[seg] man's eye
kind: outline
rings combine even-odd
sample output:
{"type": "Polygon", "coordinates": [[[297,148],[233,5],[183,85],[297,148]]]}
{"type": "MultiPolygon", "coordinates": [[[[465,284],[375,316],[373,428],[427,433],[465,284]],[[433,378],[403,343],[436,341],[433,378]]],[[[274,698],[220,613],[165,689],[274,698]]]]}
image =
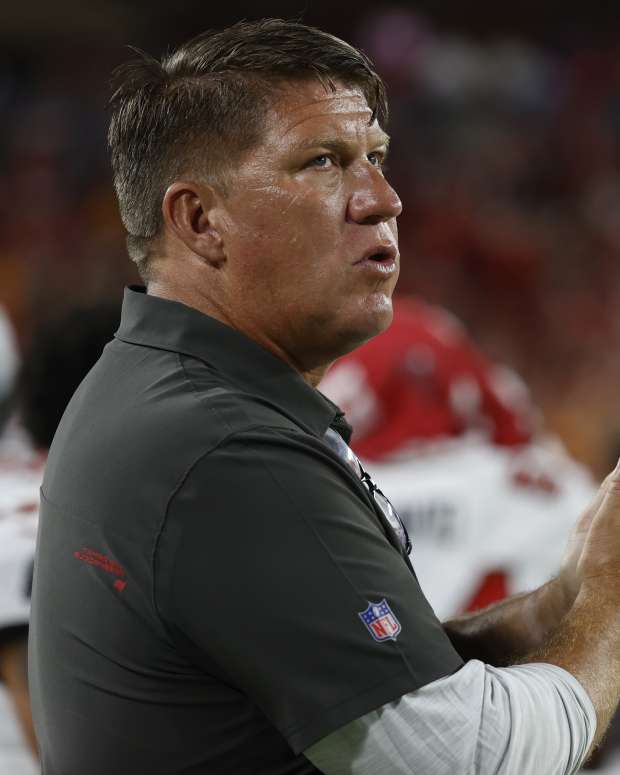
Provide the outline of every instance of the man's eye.
{"type": "Polygon", "coordinates": [[[374,152],[368,154],[367,157],[371,164],[378,167],[382,169],[384,168],[384,158],[383,154],[374,152]]]}
{"type": "Polygon", "coordinates": [[[316,167],[321,168],[329,168],[333,165],[333,161],[329,155],[325,154],[320,155],[315,157],[309,162],[308,166],[316,167]]]}

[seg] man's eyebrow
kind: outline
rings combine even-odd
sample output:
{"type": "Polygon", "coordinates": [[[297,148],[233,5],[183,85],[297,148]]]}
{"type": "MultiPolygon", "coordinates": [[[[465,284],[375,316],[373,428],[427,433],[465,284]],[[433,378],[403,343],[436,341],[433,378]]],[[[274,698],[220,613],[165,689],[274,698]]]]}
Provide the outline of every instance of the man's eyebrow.
{"type": "MultiPolygon", "coordinates": [[[[313,137],[301,142],[294,147],[299,150],[305,150],[313,148],[321,147],[339,154],[345,154],[351,150],[352,143],[339,137],[333,136],[324,136],[320,137],[313,137]]],[[[385,146],[389,150],[390,136],[383,132],[377,136],[376,142],[369,143],[370,146],[378,147],[385,146]]]]}

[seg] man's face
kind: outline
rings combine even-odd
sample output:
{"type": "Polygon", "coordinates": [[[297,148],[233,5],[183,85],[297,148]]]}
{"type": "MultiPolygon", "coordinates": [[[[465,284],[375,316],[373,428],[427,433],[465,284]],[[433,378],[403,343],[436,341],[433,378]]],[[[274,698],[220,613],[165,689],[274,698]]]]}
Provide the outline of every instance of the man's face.
{"type": "Polygon", "coordinates": [[[382,166],[387,150],[387,138],[376,122],[370,124],[371,112],[360,90],[343,86],[329,92],[319,82],[302,82],[288,88],[268,113],[262,142],[244,157],[234,174],[216,226],[223,238],[226,255],[226,284],[233,321],[264,344],[273,344],[303,370],[318,368],[388,327],[392,316],[391,297],[399,272],[396,218],[401,213],[401,202],[383,177],[382,166]]]}

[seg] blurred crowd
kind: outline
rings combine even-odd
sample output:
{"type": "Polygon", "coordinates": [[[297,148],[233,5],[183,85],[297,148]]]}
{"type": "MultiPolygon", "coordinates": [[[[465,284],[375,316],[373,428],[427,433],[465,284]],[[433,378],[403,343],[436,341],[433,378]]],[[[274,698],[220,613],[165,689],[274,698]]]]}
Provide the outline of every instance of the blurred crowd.
{"type": "Polygon", "coordinates": [[[0,110],[5,119],[0,127],[0,299],[14,320],[22,345],[26,343],[37,320],[72,306],[109,297],[119,299],[122,285],[137,278],[125,253],[123,234],[113,193],[105,140],[107,117],[106,109],[110,56],[104,50],[87,52],[77,49],[61,59],[56,51],[42,51],[34,58],[17,56],[0,61],[0,110]]]}
{"type": "Polygon", "coordinates": [[[414,289],[429,300],[442,303],[462,317],[488,354],[512,364],[528,382],[551,424],[561,431],[571,449],[601,473],[616,453],[620,419],[616,399],[620,362],[616,356],[620,333],[620,50],[577,49],[570,52],[543,50],[511,40],[479,42],[436,34],[424,21],[404,12],[394,12],[362,30],[361,39],[392,85],[392,123],[396,161],[389,172],[407,204],[400,222],[403,269],[401,288],[414,289]]]}
{"type": "MultiPolygon", "coordinates": [[[[400,224],[403,262],[400,291],[414,292],[457,313],[489,356],[511,364],[527,380],[551,427],[560,432],[571,451],[601,474],[620,445],[620,412],[616,409],[615,388],[620,376],[620,360],[614,357],[620,341],[620,128],[620,50],[545,50],[511,40],[476,41],[438,33],[423,19],[407,11],[385,11],[364,20],[348,35],[369,53],[390,85],[392,150],[388,173],[406,205],[400,224]]],[[[8,309],[24,344],[37,316],[80,300],[119,298],[122,285],[137,278],[127,257],[111,185],[105,140],[107,82],[114,55],[100,45],[61,58],[52,50],[33,57],[4,55],[0,63],[0,109],[5,119],[0,126],[0,300],[8,309]]]]}

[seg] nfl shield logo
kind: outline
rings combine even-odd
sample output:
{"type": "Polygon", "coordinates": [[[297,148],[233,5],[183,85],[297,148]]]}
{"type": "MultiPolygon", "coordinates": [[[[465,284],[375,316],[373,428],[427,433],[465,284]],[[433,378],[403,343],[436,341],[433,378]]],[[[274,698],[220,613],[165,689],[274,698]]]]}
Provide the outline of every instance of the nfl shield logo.
{"type": "Polygon", "coordinates": [[[392,611],[388,603],[384,599],[378,603],[370,603],[366,609],[358,614],[366,626],[375,641],[380,642],[387,640],[395,640],[401,631],[401,627],[400,623],[392,611]]]}

